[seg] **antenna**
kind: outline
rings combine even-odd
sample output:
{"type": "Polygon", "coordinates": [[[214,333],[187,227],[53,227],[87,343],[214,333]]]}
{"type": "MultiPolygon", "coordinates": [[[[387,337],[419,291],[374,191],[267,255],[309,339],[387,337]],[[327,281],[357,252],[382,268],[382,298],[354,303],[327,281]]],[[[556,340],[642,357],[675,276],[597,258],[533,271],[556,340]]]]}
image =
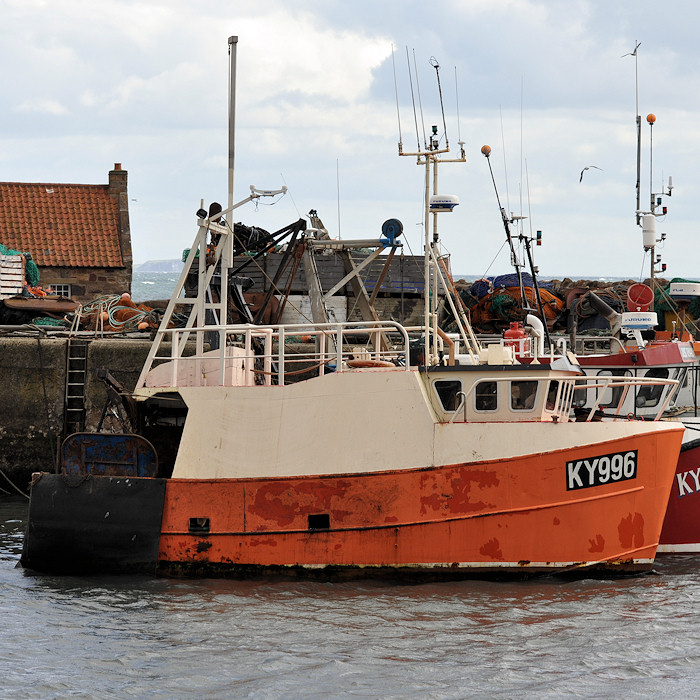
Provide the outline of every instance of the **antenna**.
{"type": "Polygon", "coordinates": [[[401,153],[403,148],[400,116],[399,107],[398,87],[396,73],[396,69],[394,53],[394,47],[392,43],[392,60],[393,72],[395,88],[396,104],[397,108],[397,116],[399,139],[399,153],[401,153]]]}
{"type": "Polygon", "coordinates": [[[411,95],[413,108],[415,129],[417,142],[417,150],[420,151],[420,141],[418,128],[417,123],[417,118],[412,76],[408,47],[406,45],[406,54],[410,87],[411,91],[411,95]]]}
{"type": "Polygon", "coordinates": [[[428,149],[427,148],[427,143],[425,127],[424,120],[424,115],[422,105],[422,101],[417,68],[415,54],[415,49],[412,49],[413,53],[414,67],[416,82],[417,94],[418,92],[419,105],[423,135],[424,148],[428,149]]]}
{"type": "Polygon", "coordinates": [[[459,112],[458,82],[457,79],[457,66],[454,67],[455,81],[456,109],[457,115],[458,141],[458,143],[462,148],[464,143],[461,139],[460,117],[459,112]]]}
{"type": "MultiPolygon", "coordinates": [[[[532,221],[530,203],[529,174],[526,158],[524,162],[526,181],[526,187],[528,207],[528,219],[530,231],[530,235],[524,237],[527,256],[531,270],[531,274],[533,281],[533,285],[540,314],[544,329],[547,344],[550,348],[552,343],[550,336],[543,304],[540,292],[538,278],[539,270],[534,264],[534,258],[531,249],[531,241],[533,240],[532,231],[532,221]]],[[[537,231],[536,245],[541,245],[541,231],[537,231]]]]}
{"type": "Polygon", "coordinates": [[[641,117],[639,113],[638,54],[638,49],[642,44],[635,39],[635,47],[633,51],[621,57],[633,56],[635,60],[635,106],[637,137],[637,162],[636,185],[636,221],[637,225],[641,225],[641,203],[640,194],[641,172],[641,117]]]}
{"type": "Polygon", "coordinates": [[[445,142],[447,148],[448,145],[448,141],[446,129],[446,124],[444,106],[439,73],[440,66],[438,62],[435,57],[431,57],[429,60],[430,65],[435,68],[441,109],[443,124],[443,131],[445,138],[445,142]]]}
{"type": "Polygon", "coordinates": [[[511,255],[511,262],[516,272],[521,293],[521,299],[525,300],[524,286],[522,278],[521,265],[517,256],[515,246],[511,232],[510,227],[513,222],[513,217],[509,218],[505,210],[502,206],[490,159],[491,149],[488,145],[484,145],[481,150],[487,161],[495,192],[498,206],[500,211],[505,232],[511,255]]]}
{"type": "MultiPolygon", "coordinates": [[[[441,270],[440,254],[438,248],[439,241],[437,220],[440,213],[451,212],[459,202],[454,195],[438,195],[438,165],[442,163],[467,161],[463,150],[458,158],[446,158],[449,148],[440,146],[437,125],[431,125],[430,142],[426,140],[424,150],[419,147],[415,153],[399,153],[403,156],[417,156],[417,165],[425,167],[424,204],[424,312],[424,360],[426,365],[435,364],[439,361],[438,346],[438,316],[436,304],[439,286],[448,289],[441,270]],[[430,236],[432,219],[432,241],[430,236]]],[[[479,363],[473,348],[478,348],[478,342],[464,313],[460,314],[455,307],[454,301],[448,294],[448,299],[467,349],[474,362],[479,363]]],[[[418,85],[417,66],[416,71],[416,81],[418,85]]]]}
{"type": "MultiPolygon", "coordinates": [[[[503,154],[503,159],[505,179],[506,191],[506,205],[508,210],[510,210],[509,197],[509,190],[507,168],[507,162],[505,154],[505,142],[502,111],[502,107],[499,106],[500,123],[501,129],[501,134],[503,154]]],[[[499,203],[499,207],[502,209],[500,206],[500,200],[499,203]]],[[[495,186],[495,179],[494,181],[494,188],[495,186]]],[[[490,154],[490,147],[489,152],[490,154]]],[[[493,180],[493,173],[492,178],[493,180]]]]}
{"type": "Polygon", "coordinates": [[[338,238],[341,239],[341,221],[340,198],[339,173],[339,160],[337,157],[336,162],[336,174],[337,196],[337,207],[338,229],[338,238]]]}

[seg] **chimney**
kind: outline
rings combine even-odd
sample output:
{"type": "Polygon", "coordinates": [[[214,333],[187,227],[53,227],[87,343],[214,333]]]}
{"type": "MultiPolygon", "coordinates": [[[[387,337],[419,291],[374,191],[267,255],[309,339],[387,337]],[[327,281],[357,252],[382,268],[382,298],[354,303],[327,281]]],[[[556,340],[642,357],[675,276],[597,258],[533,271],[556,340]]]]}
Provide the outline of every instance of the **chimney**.
{"type": "Polygon", "coordinates": [[[122,169],[121,163],[114,163],[114,169],[109,172],[109,183],[108,187],[110,195],[117,196],[121,193],[127,193],[127,171],[122,169]]]}

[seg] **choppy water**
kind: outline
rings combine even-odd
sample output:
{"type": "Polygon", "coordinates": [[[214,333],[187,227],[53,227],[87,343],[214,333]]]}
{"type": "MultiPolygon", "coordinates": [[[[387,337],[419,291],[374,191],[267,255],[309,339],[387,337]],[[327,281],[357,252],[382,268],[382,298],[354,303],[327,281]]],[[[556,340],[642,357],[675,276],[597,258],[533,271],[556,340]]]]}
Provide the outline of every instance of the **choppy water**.
{"type": "Polygon", "coordinates": [[[179,277],[179,272],[148,272],[134,271],[132,279],[132,288],[131,295],[133,300],[138,303],[157,300],[166,300],[170,298],[174,290],[179,277]]]}
{"type": "Polygon", "coordinates": [[[406,586],[372,583],[187,581],[132,577],[99,577],[87,578],[39,576],[14,567],[20,556],[26,501],[0,497],[0,697],[29,698],[515,698],[525,697],[656,698],[696,698],[700,692],[700,556],[662,558],[657,574],[630,579],[565,582],[553,579],[519,583],[464,582],[406,586]]]}

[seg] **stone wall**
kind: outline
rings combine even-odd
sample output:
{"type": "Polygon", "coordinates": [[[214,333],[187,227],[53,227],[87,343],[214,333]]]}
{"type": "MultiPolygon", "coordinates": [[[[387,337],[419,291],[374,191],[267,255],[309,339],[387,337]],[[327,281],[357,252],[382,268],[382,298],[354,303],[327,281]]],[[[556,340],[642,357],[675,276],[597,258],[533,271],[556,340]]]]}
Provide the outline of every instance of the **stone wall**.
{"type": "MultiPolygon", "coordinates": [[[[57,339],[18,337],[0,338],[0,469],[21,488],[26,488],[33,471],[54,471],[63,428],[63,413],[65,392],[67,339],[57,339]]],[[[148,340],[112,339],[108,340],[94,340],[89,343],[86,382],[86,430],[94,429],[97,425],[106,400],[104,385],[96,376],[96,370],[104,366],[130,391],[135,385],[151,344],[148,340]]],[[[8,491],[8,485],[0,483],[0,487],[8,491]]]]}
{"type": "Polygon", "coordinates": [[[71,284],[71,297],[82,303],[87,303],[103,295],[121,294],[125,292],[131,293],[131,268],[94,268],[40,267],[40,283],[44,288],[57,284],[71,284]]]}

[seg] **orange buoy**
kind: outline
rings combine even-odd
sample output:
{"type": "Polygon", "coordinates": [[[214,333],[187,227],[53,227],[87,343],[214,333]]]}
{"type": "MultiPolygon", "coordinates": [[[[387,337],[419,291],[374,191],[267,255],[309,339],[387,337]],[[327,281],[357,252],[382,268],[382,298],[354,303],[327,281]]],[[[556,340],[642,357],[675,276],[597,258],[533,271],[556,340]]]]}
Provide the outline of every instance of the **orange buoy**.
{"type": "Polygon", "coordinates": [[[357,368],[384,368],[395,367],[395,365],[391,362],[381,360],[369,359],[353,359],[347,361],[347,366],[354,369],[357,368]]]}

